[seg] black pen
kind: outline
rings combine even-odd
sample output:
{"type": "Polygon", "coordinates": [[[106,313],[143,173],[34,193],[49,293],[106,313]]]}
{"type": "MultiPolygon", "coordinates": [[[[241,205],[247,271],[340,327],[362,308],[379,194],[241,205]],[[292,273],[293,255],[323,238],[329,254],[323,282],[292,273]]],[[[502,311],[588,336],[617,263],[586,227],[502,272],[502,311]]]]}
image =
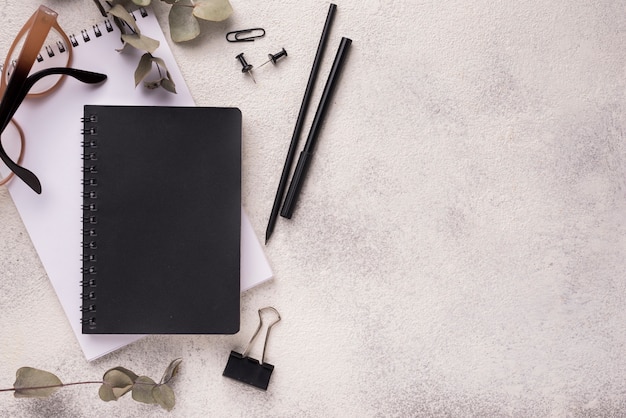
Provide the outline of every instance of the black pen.
{"type": "Polygon", "coordinates": [[[349,48],[352,42],[351,39],[343,37],[339,47],[325,87],[323,92],[304,148],[300,155],[283,207],[280,214],[282,217],[291,218],[293,214],[294,208],[308,170],[316,141],[323,121],[328,109],[333,92],[335,88],[349,48]]]}
{"type": "Polygon", "coordinates": [[[322,56],[327,42],[328,36],[337,6],[331,2],[316,54],[306,88],[294,131],[292,137],[283,169],[267,227],[265,241],[266,245],[272,234],[287,184],[288,178],[293,162],[302,127],[309,104],[315,82],[318,74],[322,56]]]}

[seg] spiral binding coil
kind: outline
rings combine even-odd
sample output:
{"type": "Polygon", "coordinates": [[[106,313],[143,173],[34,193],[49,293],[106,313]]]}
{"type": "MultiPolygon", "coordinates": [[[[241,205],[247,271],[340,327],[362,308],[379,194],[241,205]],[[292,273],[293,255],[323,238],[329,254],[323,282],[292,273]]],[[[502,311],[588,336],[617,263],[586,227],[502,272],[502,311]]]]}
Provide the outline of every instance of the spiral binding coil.
{"type": "Polygon", "coordinates": [[[83,136],[83,189],[82,194],[83,202],[82,206],[83,240],[82,245],[83,251],[81,272],[83,277],[81,282],[83,306],[81,308],[83,315],[81,322],[84,326],[93,330],[96,326],[96,304],[97,296],[96,292],[97,282],[97,257],[95,252],[97,248],[97,225],[98,197],[97,188],[98,184],[94,176],[97,172],[97,150],[98,146],[97,131],[94,125],[97,121],[97,115],[87,115],[81,119],[83,126],[82,132],[83,136]]]}
{"type": "MultiPolygon", "coordinates": [[[[114,28],[110,18],[106,18],[101,23],[92,25],[91,29],[84,29],[80,30],[79,35],[73,33],[68,35],[69,40],[73,47],[77,47],[92,40],[92,37],[98,38],[102,36],[106,33],[110,33],[114,31],[114,28]]],[[[62,53],[67,52],[67,47],[63,42],[57,41],[55,45],[45,45],[44,49],[47,55],[51,58],[55,56],[57,52],[62,53]]],[[[134,19],[137,20],[135,13],[138,11],[142,17],[146,17],[149,13],[143,7],[129,12],[134,19]]],[[[44,60],[44,56],[42,54],[38,54],[37,61],[40,62],[44,60]]]]}
{"type": "MultiPolygon", "coordinates": [[[[73,33],[68,36],[73,48],[81,45],[80,39],[82,40],[82,44],[90,42],[92,38],[90,35],[90,31],[95,38],[101,37],[104,33],[101,28],[102,24],[107,34],[115,31],[110,19],[106,18],[101,24],[93,24],[91,30],[85,29],[80,30],[80,34],[78,37],[73,33]]],[[[45,45],[42,52],[45,50],[46,55],[50,58],[54,57],[57,53],[57,51],[61,54],[67,52],[67,47],[63,42],[58,41],[53,45],[45,45]]],[[[138,11],[142,17],[146,17],[148,13],[145,8],[140,8],[135,11],[128,11],[135,20],[138,20],[134,12],[138,11]]],[[[36,58],[37,62],[41,62],[45,59],[43,54],[39,53],[36,58]]],[[[0,72],[4,66],[0,63],[0,72]]]]}
{"type": "MultiPolygon", "coordinates": [[[[97,273],[97,239],[98,182],[96,177],[97,171],[96,163],[98,158],[97,151],[98,146],[97,129],[95,125],[98,121],[97,115],[85,115],[81,120],[83,127],[82,131],[83,139],[82,145],[83,149],[83,177],[82,184],[83,188],[82,195],[83,200],[82,209],[83,237],[82,246],[83,252],[81,258],[82,265],[81,269],[82,277],[80,284],[82,288],[81,296],[83,303],[81,307],[82,316],[81,324],[91,330],[96,329],[97,273]]],[[[68,36],[73,47],[77,47],[83,43],[90,42],[93,37],[97,38],[114,31],[113,25],[110,19],[105,19],[103,23],[93,25],[90,30],[86,29],[81,30],[79,35],[72,34],[68,36]]],[[[55,47],[61,53],[66,51],[66,46],[60,43],[55,47]]],[[[47,45],[46,50],[47,55],[54,56],[55,50],[47,45]]],[[[138,8],[141,17],[146,17],[149,13],[143,8],[138,8]]],[[[133,17],[137,19],[135,12],[130,12],[133,17]]]]}

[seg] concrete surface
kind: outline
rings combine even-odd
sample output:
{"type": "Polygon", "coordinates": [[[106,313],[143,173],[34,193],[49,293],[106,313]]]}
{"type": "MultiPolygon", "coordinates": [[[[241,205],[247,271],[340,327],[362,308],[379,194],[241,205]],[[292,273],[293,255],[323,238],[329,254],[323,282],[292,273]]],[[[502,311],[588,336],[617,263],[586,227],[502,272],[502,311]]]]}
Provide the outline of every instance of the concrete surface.
{"type": "MultiPolygon", "coordinates": [[[[626,283],[626,95],[626,18],[622,2],[562,0],[553,2],[337,0],[338,11],[313,104],[315,108],[341,35],[353,38],[353,47],[318,144],[312,167],[293,220],[280,219],[266,250],[276,278],[242,295],[242,330],[235,336],[150,336],[89,364],[84,359],[8,193],[0,188],[0,387],[11,387],[16,369],[27,365],[55,372],[64,382],[99,379],[106,369],[119,365],[158,379],[170,359],[184,358],[174,386],[178,404],[171,413],[124,398],[114,404],[99,401],[96,386],[68,387],[46,400],[14,399],[10,393],[0,393],[0,416],[134,417],[155,416],[185,417],[230,416],[254,417],[381,416],[611,417],[626,416],[626,283]],[[273,330],[265,359],[276,367],[267,393],[225,379],[221,375],[231,349],[242,350],[256,326],[256,309],[269,305],[276,307],[284,319],[273,330]]],[[[261,240],[329,3],[320,1],[231,1],[235,12],[227,22],[204,24],[201,39],[171,47],[198,105],[239,106],[244,114],[243,203],[261,240]],[[241,51],[256,66],[283,46],[290,55],[276,66],[268,65],[255,71],[256,85],[242,74],[234,57],[241,51]],[[223,37],[228,30],[264,26],[266,37],[248,45],[228,44],[223,37]]],[[[4,56],[14,35],[40,2],[27,0],[0,4],[0,51],[4,56]]],[[[79,29],[101,18],[91,0],[42,1],[59,12],[63,28],[79,29]]],[[[167,31],[167,5],[155,0],[155,11],[167,31]]]]}

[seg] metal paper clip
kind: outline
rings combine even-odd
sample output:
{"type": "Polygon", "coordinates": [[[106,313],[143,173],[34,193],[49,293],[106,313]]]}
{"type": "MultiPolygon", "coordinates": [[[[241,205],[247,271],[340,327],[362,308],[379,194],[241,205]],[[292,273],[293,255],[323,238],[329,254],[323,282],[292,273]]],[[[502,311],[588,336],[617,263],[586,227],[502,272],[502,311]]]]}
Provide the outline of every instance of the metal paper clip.
{"type": "Polygon", "coordinates": [[[239,352],[231,351],[227,364],[222,376],[228,377],[253,386],[266,391],[274,366],[264,361],[268,338],[271,328],[282,319],[276,309],[271,307],[259,309],[259,324],[242,355],[239,352]],[[262,312],[271,311],[275,313],[276,319],[268,325],[263,346],[261,361],[255,359],[248,356],[253,343],[262,328],[263,322],[262,312]]]}
{"type": "Polygon", "coordinates": [[[228,32],[226,35],[226,40],[229,42],[249,42],[253,41],[258,38],[265,36],[265,30],[262,28],[250,28],[252,29],[247,29],[235,31],[228,32]],[[246,35],[248,36],[241,36],[246,35]]]}

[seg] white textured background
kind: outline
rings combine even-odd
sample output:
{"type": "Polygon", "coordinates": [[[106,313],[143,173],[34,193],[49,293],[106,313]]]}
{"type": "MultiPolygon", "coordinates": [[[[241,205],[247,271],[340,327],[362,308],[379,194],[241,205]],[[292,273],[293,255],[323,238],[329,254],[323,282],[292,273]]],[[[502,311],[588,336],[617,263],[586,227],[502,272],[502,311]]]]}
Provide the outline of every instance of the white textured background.
{"type": "MultiPolygon", "coordinates": [[[[151,336],[92,363],[86,363],[7,191],[0,188],[0,387],[11,387],[17,367],[27,365],[53,371],[65,382],[98,379],[107,368],[121,365],[158,379],[171,358],[184,358],[174,389],[179,400],[171,413],[133,402],[128,396],[113,404],[99,401],[96,386],[64,388],[48,400],[14,399],[10,393],[0,393],[0,416],[257,417],[469,416],[626,417],[626,97],[626,16],[623,2],[606,0],[504,1],[337,0],[338,10],[312,107],[314,111],[341,35],[353,38],[353,48],[322,132],[310,175],[292,221],[280,220],[266,250],[276,279],[242,296],[242,331],[234,336],[151,336]],[[273,304],[284,318],[273,330],[266,359],[276,367],[266,394],[221,377],[230,349],[242,349],[256,325],[256,309],[273,304]]],[[[205,24],[200,40],[171,46],[198,105],[239,106],[244,114],[244,205],[261,240],[329,3],[324,1],[231,1],[236,13],[227,22],[205,24]],[[244,51],[249,62],[257,65],[284,46],[290,57],[255,71],[257,85],[241,74],[235,55],[244,51]],[[266,38],[250,44],[228,44],[223,38],[226,31],[258,26],[266,28],[266,38]]],[[[0,52],[4,56],[14,35],[40,1],[0,2],[0,52]]],[[[61,25],[74,31],[101,19],[90,0],[42,0],[60,13],[61,25]]],[[[158,18],[167,29],[167,6],[154,0],[158,18]]]]}

